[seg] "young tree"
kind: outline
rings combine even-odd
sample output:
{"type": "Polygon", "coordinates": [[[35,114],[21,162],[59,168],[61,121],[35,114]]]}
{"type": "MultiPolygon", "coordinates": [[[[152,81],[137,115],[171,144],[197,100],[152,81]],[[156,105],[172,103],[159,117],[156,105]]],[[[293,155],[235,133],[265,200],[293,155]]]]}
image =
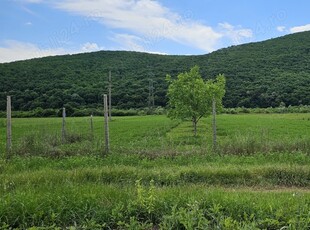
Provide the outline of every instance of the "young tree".
{"type": "Polygon", "coordinates": [[[180,73],[176,80],[172,80],[170,75],[167,75],[167,81],[169,82],[169,86],[167,95],[169,100],[168,104],[170,109],[168,115],[172,119],[176,118],[183,119],[191,119],[193,124],[194,132],[195,137],[197,133],[197,124],[200,119],[204,116],[210,114],[212,110],[212,105],[213,97],[216,101],[217,106],[219,109],[222,105],[222,99],[225,93],[225,78],[223,75],[219,75],[215,80],[204,81],[200,75],[198,66],[194,66],[189,72],[180,73]]]}

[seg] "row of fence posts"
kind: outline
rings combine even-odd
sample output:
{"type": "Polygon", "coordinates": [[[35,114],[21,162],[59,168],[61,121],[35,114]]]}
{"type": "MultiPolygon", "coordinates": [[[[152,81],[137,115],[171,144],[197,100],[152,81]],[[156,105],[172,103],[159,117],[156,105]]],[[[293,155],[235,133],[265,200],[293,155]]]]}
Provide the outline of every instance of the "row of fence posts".
{"type": "MultiPolygon", "coordinates": [[[[111,98],[109,94],[109,106],[108,103],[108,97],[105,93],[103,97],[104,103],[104,123],[105,149],[105,153],[109,153],[110,149],[109,136],[109,121],[111,121],[111,98]]],[[[213,142],[213,151],[216,152],[217,150],[217,140],[216,119],[216,102],[214,98],[213,97],[212,104],[212,120],[213,142]]],[[[8,122],[7,126],[9,127],[7,133],[8,140],[7,141],[8,145],[7,143],[8,148],[11,148],[11,117],[11,113],[10,108],[11,110],[10,101],[10,97],[8,97],[8,122]]],[[[65,129],[66,121],[65,123],[66,112],[65,108],[63,108],[62,115],[62,143],[66,142],[65,141],[66,135],[66,127],[65,129]]],[[[90,119],[90,124],[92,139],[94,130],[93,125],[93,114],[91,114],[90,119]]]]}
{"type": "MultiPolygon", "coordinates": [[[[103,96],[104,104],[104,123],[105,149],[105,153],[109,153],[110,149],[109,134],[109,121],[111,121],[111,117],[110,107],[108,104],[108,97],[105,93],[103,96]]],[[[66,138],[66,110],[64,107],[62,110],[62,142],[64,145],[66,138]]],[[[94,137],[93,114],[91,114],[90,119],[90,126],[92,138],[94,137]]]]}
{"type": "MultiPolygon", "coordinates": [[[[11,154],[12,146],[12,113],[11,100],[11,96],[7,96],[7,114],[6,135],[6,152],[7,156],[5,157],[9,158],[11,154]]],[[[103,97],[104,101],[104,121],[105,151],[106,155],[110,150],[109,135],[109,121],[111,121],[111,112],[110,108],[111,104],[111,100],[109,98],[109,102],[110,106],[108,104],[108,97],[105,93],[103,97]]],[[[63,144],[65,143],[67,134],[66,131],[66,110],[64,107],[62,110],[62,119],[61,140],[63,144]]],[[[94,135],[93,114],[91,114],[90,119],[90,124],[92,139],[94,135]]]]}
{"type": "MultiPolygon", "coordinates": [[[[109,105],[108,102],[108,97],[105,93],[103,97],[104,103],[104,121],[105,151],[106,155],[110,151],[109,132],[109,121],[111,121],[111,92],[109,89],[109,105]]],[[[11,96],[7,96],[7,138],[6,147],[7,157],[9,157],[11,153],[12,147],[12,121],[11,100],[11,96]]],[[[212,115],[213,117],[212,121],[213,133],[213,150],[215,153],[217,149],[216,130],[216,104],[215,99],[213,99],[212,108],[212,115]]],[[[65,143],[66,135],[66,110],[67,109],[63,108],[62,113],[62,143],[65,143]]],[[[93,135],[94,130],[93,123],[93,114],[91,114],[90,119],[91,134],[93,138],[93,135]]]]}
{"type": "MultiPolygon", "coordinates": [[[[109,86],[108,91],[109,95],[104,94],[103,98],[104,100],[104,123],[105,143],[105,153],[109,153],[110,149],[109,136],[109,121],[112,121],[111,104],[111,92],[112,84],[111,71],[109,71],[108,82],[109,82],[109,86]]],[[[10,157],[11,152],[12,148],[12,113],[11,100],[11,96],[7,96],[7,125],[6,146],[7,158],[10,157]]],[[[62,110],[62,134],[61,139],[62,143],[65,143],[66,135],[66,110],[64,107],[62,110]]],[[[91,114],[90,123],[91,121],[91,133],[93,139],[93,133],[94,129],[93,124],[93,114],[91,114]]]]}

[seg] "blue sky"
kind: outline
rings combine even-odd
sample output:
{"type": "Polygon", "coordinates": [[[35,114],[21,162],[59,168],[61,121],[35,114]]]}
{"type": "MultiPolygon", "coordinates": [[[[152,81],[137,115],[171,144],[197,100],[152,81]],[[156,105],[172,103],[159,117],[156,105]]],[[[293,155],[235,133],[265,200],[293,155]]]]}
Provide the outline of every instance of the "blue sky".
{"type": "Polygon", "coordinates": [[[205,54],[224,47],[246,43],[260,41],[292,33],[310,30],[310,19],[309,15],[310,1],[306,0],[293,1],[287,0],[187,0],[0,0],[0,63],[52,55],[70,54],[103,50],[125,50],[167,54],[205,54]]]}

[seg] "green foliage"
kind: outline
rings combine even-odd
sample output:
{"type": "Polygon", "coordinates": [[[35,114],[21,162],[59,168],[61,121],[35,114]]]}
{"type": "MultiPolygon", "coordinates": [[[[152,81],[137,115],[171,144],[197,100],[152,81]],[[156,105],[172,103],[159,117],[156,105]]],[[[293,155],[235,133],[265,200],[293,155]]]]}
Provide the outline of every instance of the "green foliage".
{"type": "Polygon", "coordinates": [[[163,217],[163,220],[160,225],[161,229],[201,229],[199,230],[208,229],[210,226],[210,221],[206,218],[205,214],[205,210],[201,209],[198,202],[194,202],[187,205],[187,207],[182,207],[178,208],[177,206],[173,206],[170,214],[163,217]]]}
{"type": "MultiPolygon", "coordinates": [[[[36,110],[26,111],[12,111],[12,117],[17,118],[22,118],[45,117],[62,117],[62,109],[34,109],[36,110]]],[[[165,114],[165,110],[163,107],[159,106],[152,111],[148,111],[150,110],[145,108],[133,109],[112,109],[111,112],[113,117],[118,116],[127,116],[150,115],[161,115],[165,114]]],[[[70,108],[67,114],[65,115],[68,117],[84,117],[89,116],[92,114],[95,116],[102,116],[104,115],[103,110],[103,108],[92,109],[86,108],[78,109],[80,108],[70,108]]],[[[0,118],[5,118],[6,116],[6,112],[0,112],[0,118]]],[[[0,126],[2,125],[1,123],[0,126]]]]}
{"type": "Polygon", "coordinates": [[[141,179],[136,181],[137,195],[137,205],[146,210],[147,210],[147,213],[150,214],[153,212],[154,212],[154,208],[156,199],[155,191],[154,180],[151,180],[150,183],[150,187],[148,191],[147,192],[141,184],[141,179]]]}
{"type": "Polygon", "coordinates": [[[219,75],[215,80],[210,80],[205,83],[199,72],[199,66],[194,66],[189,72],[181,73],[178,76],[176,80],[171,80],[171,76],[167,74],[167,80],[169,83],[168,91],[167,95],[169,100],[168,104],[170,109],[168,116],[172,118],[185,119],[189,119],[193,122],[194,128],[194,133],[196,136],[196,127],[198,122],[202,117],[211,113],[212,109],[212,100],[215,99],[219,108],[222,106],[222,99],[225,93],[225,78],[223,75],[219,75]]]}
{"type": "Polygon", "coordinates": [[[171,80],[171,76],[167,74],[167,81],[170,82],[167,95],[169,99],[169,104],[170,110],[168,114],[169,117],[174,118],[186,119],[189,118],[194,121],[198,120],[209,111],[211,103],[212,98],[209,98],[207,94],[207,88],[204,82],[199,73],[199,68],[200,67],[196,66],[191,68],[190,72],[180,73],[176,80],[171,80]]]}
{"type": "MultiPolygon", "coordinates": [[[[132,184],[126,186],[110,183],[103,183],[90,181],[76,182],[69,180],[58,184],[53,182],[37,183],[35,178],[29,177],[28,183],[24,184],[17,183],[12,190],[1,191],[0,202],[0,222],[4,229],[14,228],[27,229],[31,227],[40,227],[44,229],[70,228],[75,229],[149,229],[159,227],[163,229],[279,229],[286,226],[292,229],[308,229],[310,222],[309,216],[310,198],[308,191],[300,189],[285,189],[267,190],[237,187],[232,189],[228,188],[215,188],[189,183],[181,186],[155,187],[152,193],[156,194],[156,205],[149,215],[146,206],[136,205],[149,198],[146,196],[139,197],[136,186],[132,184]]],[[[47,177],[48,173],[42,172],[40,177],[47,177]]],[[[145,186],[140,189],[148,191],[145,186]]],[[[28,171],[27,176],[32,174],[28,171]]]]}
{"type": "Polygon", "coordinates": [[[250,113],[255,114],[276,114],[295,113],[310,113],[310,106],[306,105],[301,105],[299,106],[290,106],[286,107],[284,106],[278,107],[272,108],[274,107],[262,108],[247,108],[243,107],[233,108],[225,108],[221,111],[224,113],[231,114],[240,114],[244,113],[246,114],[250,113]]]}
{"type": "Polygon", "coordinates": [[[167,102],[166,94],[167,86],[165,79],[166,74],[174,76],[189,69],[195,65],[200,65],[202,76],[215,76],[219,73],[223,73],[227,79],[226,92],[223,102],[224,106],[229,108],[240,107],[277,107],[284,103],[287,106],[292,105],[310,105],[310,94],[308,87],[310,80],[309,66],[310,58],[309,52],[310,32],[303,32],[261,42],[235,46],[219,50],[207,55],[191,56],[177,56],[149,54],[135,52],[113,51],[103,51],[90,53],[41,58],[4,64],[0,64],[0,110],[4,111],[6,107],[6,95],[12,95],[13,110],[24,111],[31,111],[37,109],[58,109],[64,106],[80,110],[84,108],[102,108],[102,94],[107,91],[107,81],[109,69],[112,71],[113,86],[112,91],[112,106],[119,109],[141,108],[148,107],[149,79],[151,75],[154,85],[155,105],[165,107],[167,102]]]}

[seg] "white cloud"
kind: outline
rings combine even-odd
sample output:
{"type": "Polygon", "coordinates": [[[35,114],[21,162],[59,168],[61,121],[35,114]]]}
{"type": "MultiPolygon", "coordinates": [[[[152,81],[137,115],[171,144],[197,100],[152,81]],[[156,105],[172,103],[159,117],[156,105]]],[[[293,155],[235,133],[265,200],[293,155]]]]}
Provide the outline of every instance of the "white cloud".
{"type": "MultiPolygon", "coordinates": [[[[216,28],[203,24],[188,17],[183,17],[164,6],[156,0],[73,0],[18,0],[27,3],[44,3],[61,10],[66,11],[72,14],[83,16],[88,23],[93,20],[102,24],[114,34],[112,40],[121,45],[117,49],[131,50],[154,53],[153,46],[163,40],[171,41],[206,52],[210,52],[220,48],[222,39],[237,44],[249,41],[253,36],[252,30],[232,25],[226,22],[218,24],[216,28]]],[[[81,46],[81,51],[84,52],[99,50],[97,43],[87,43],[81,46]]],[[[53,47],[62,47],[58,41],[58,39],[53,47]]],[[[45,49],[46,52],[51,52],[56,50],[45,49]]]]}
{"type": "Polygon", "coordinates": [[[110,39],[113,41],[119,44],[121,46],[115,50],[121,50],[134,51],[150,53],[156,54],[167,55],[167,53],[155,51],[151,51],[148,42],[149,44],[149,42],[140,37],[134,35],[126,34],[116,34],[110,39]]]}
{"type": "Polygon", "coordinates": [[[32,26],[32,22],[26,22],[25,25],[28,26],[32,26]]]}
{"type": "Polygon", "coordinates": [[[308,31],[310,30],[310,24],[306,24],[308,25],[299,26],[290,28],[290,32],[293,33],[308,31]]]}
{"type": "Polygon", "coordinates": [[[83,43],[81,50],[84,52],[89,52],[96,51],[100,50],[99,46],[95,43],[92,43],[88,42],[84,44],[83,43]]]}
{"type": "Polygon", "coordinates": [[[116,34],[110,39],[119,44],[120,44],[120,48],[118,49],[123,50],[136,51],[145,52],[145,46],[143,45],[145,42],[143,39],[137,36],[128,34],[116,34]]]}
{"type": "Polygon", "coordinates": [[[47,48],[43,48],[36,44],[23,42],[14,40],[7,40],[0,44],[0,63],[10,62],[15,61],[50,56],[70,54],[74,54],[83,52],[87,52],[98,51],[104,48],[97,45],[99,44],[88,42],[81,45],[79,49],[74,50],[70,50],[62,48],[53,48],[55,49],[47,48]]]}
{"type": "Polygon", "coordinates": [[[64,49],[60,48],[54,49],[42,49],[40,48],[36,45],[31,43],[27,43],[13,40],[6,40],[0,47],[0,63],[6,62],[10,62],[20,60],[35,58],[47,56],[64,54],[69,53],[64,50],[64,49]]]}
{"type": "Polygon", "coordinates": [[[232,40],[232,41],[235,45],[243,43],[248,39],[252,38],[253,37],[253,33],[251,29],[245,29],[240,26],[234,26],[226,22],[222,23],[219,23],[220,30],[221,30],[224,35],[232,40]]]}
{"type": "Polygon", "coordinates": [[[59,1],[54,5],[58,8],[75,14],[81,15],[100,22],[106,26],[115,29],[124,29],[141,37],[150,43],[155,42],[161,39],[166,39],[170,40],[209,52],[215,50],[219,39],[221,39],[222,35],[211,27],[189,19],[184,19],[179,15],[173,12],[156,1],[148,0],[95,0],[91,1],[85,0],[78,0],[74,1],[68,0],[59,1]]]}
{"type": "Polygon", "coordinates": [[[275,29],[277,29],[277,31],[281,32],[285,32],[286,28],[285,26],[279,26],[275,29]]]}

